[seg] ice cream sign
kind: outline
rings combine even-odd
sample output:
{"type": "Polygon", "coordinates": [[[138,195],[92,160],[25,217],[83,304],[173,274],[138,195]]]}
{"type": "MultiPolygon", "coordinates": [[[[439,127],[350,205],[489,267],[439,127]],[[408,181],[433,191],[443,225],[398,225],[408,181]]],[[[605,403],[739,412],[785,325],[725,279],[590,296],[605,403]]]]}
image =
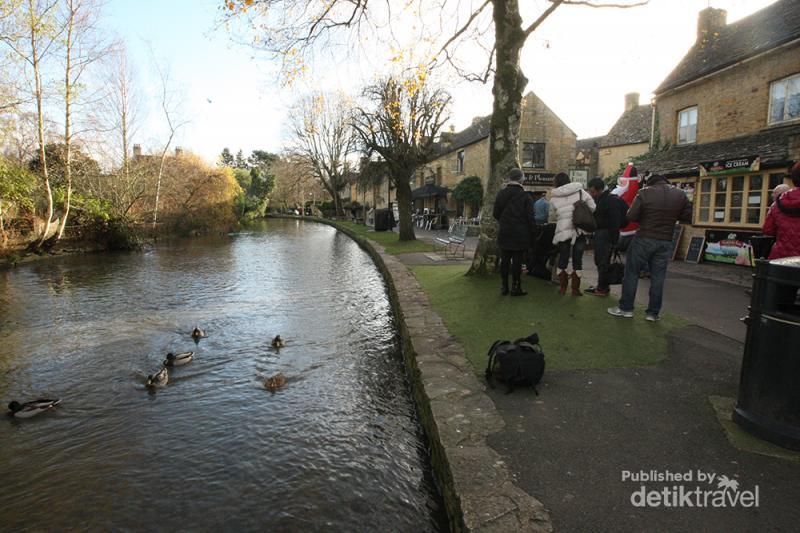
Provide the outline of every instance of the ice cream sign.
{"type": "Polygon", "coordinates": [[[736,173],[751,172],[757,172],[760,168],[760,156],[749,156],[726,160],[721,160],[699,163],[699,175],[701,176],[736,173]]]}

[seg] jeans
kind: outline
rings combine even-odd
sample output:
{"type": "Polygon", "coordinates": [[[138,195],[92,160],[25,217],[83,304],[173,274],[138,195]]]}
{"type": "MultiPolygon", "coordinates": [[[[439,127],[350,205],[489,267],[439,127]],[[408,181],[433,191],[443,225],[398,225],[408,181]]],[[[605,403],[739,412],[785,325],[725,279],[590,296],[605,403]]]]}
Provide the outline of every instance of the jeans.
{"type": "Polygon", "coordinates": [[[570,250],[572,257],[572,270],[577,271],[582,270],[582,261],[583,253],[586,243],[585,237],[581,235],[577,237],[575,243],[571,245],[571,240],[562,241],[557,244],[559,253],[558,266],[559,270],[566,270],[570,259],[570,250]]]}
{"type": "Polygon", "coordinates": [[[524,250],[501,250],[501,259],[500,266],[502,283],[504,288],[508,288],[508,283],[509,269],[511,272],[512,278],[514,286],[518,286],[521,281],[521,271],[522,261],[524,254],[524,250]]]}
{"type": "Polygon", "coordinates": [[[650,239],[636,236],[632,241],[626,255],[625,274],[622,285],[622,293],[619,303],[619,308],[624,311],[633,311],[634,304],[640,273],[644,267],[648,267],[651,275],[650,279],[649,302],[645,314],[657,316],[662,306],[663,290],[668,263],[672,254],[672,242],[667,240],[650,239]]]}
{"type": "Polygon", "coordinates": [[[611,249],[610,235],[608,229],[597,229],[594,235],[594,262],[597,268],[598,274],[598,280],[596,288],[605,291],[609,290],[609,284],[607,278],[607,272],[610,261],[611,249]]]}

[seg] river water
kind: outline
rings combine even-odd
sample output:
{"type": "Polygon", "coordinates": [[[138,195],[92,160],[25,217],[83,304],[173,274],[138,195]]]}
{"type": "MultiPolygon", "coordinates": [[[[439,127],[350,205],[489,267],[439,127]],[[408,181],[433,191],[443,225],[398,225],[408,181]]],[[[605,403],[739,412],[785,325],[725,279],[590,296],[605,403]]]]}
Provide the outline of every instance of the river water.
{"type": "Polygon", "coordinates": [[[236,235],[174,243],[140,253],[76,256],[42,261],[0,272],[0,398],[4,403],[59,396],[63,403],[55,410],[31,419],[0,418],[0,530],[60,530],[71,528],[100,530],[433,531],[445,529],[442,503],[432,480],[428,454],[405,376],[384,282],[370,258],[348,237],[327,226],[297,221],[273,220],[236,235]],[[169,384],[154,394],[143,386],[147,375],[159,369],[167,351],[195,350],[194,362],[171,370],[169,384]],[[286,375],[286,385],[273,394],[263,388],[264,379],[278,371],[286,375]],[[195,324],[205,329],[208,336],[195,345],[189,334],[195,324]],[[269,343],[279,333],[288,344],[277,352],[269,343]]]}

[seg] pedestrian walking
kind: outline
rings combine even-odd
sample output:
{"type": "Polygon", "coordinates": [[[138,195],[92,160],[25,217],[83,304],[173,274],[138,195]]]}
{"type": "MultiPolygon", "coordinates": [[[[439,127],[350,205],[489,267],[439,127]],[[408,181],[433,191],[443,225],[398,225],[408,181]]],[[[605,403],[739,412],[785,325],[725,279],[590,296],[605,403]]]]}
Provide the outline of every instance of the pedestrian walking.
{"type": "Polygon", "coordinates": [[[625,274],[622,286],[622,294],[617,307],[609,308],[607,313],[617,316],[629,318],[633,317],[634,302],[639,279],[639,274],[643,266],[649,266],[650,276],[649,302],[646,311],[646,320],[653,322],[659,320],[659,315],[662,305],[663,291],[667,268],[672,252],[672,242],[675,223],[679,220],[684,223],[691,223],[692,205],[682,191],[670,185],[664,176],[654,174],[649,177],[646,187],[640,190],[627,213],[628,220],[638,222],[639,226],[629,248],[626,258],[625,274]]]}
{"type": "Polygon", "coordinates": [[[612,251],[618,244],[620,236],[620,228],[623,224],[623,210],[627,211],[628,207],[620,197],[611,193],[606,187],[604,181],[598,177],[589,181],[587,190],[597,206],[594,213],[597,227],[594,233],[594,262],[597,268],[598,280],[596,285],[585,290],[587,294],[598,296],[608,296],[610,287],[607,272],[611,257],[612,251]]]}
{"type": "Polygon", "coordinates": [[[573,216],[576,201],[584,201],[591,211],[595,211],[595,203],[593,199],[583,188],[582,184],[578,182],[571,182],[566,173],[557,173],[554,179],[555,188],[551,191],[551,205],[556,215],[556,225],[554,237],[552,242],[557,245],[559,251],[558,266],[559,271],[558,276],[560,288],[559,293],[564,295],[571,280],[572,296],[582,296],[580,289],[583,254],[586,242],[585,232],[573,224],[573,216]],[[571,257],[572,263],[572,273],[568,276],[566,271],[571,257]]]}
{"type": "Polygon", "coordinates": [[[521,268],[524,254],[530,245],[532,239],[534,222],[533,213],[533,203],[529,195],[523,188],[520,182],[523,177],[522,170],[515,168],[509,172],[507,185],[496,195],[493,211],[493,216],[499,223],[497,242],[501,252],[501,267],[502,295],[522,296],[528,294],[521,288],[521,268]],[[509,272],[511,273],[513,286],[509,292],[509,272]]]}

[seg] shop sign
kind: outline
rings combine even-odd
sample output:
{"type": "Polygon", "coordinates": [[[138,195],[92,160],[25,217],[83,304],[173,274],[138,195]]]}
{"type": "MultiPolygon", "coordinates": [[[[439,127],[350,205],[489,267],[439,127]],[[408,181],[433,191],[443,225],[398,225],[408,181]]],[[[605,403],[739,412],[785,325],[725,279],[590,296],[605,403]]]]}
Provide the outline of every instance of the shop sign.
{"type": "Polygon", "coordinates": [[[699,174],[701,177],[711,175],[729,174],[747,172],[755,172],[760,170],[760,156],[747,156],[726,160],[720,160],[708,162],[703,162],[699,164],[699,174]]]}
{"type": "Polygon", "coordinates": [[[522,186],[544,186],[551,187],[553,186],[555,174],[553,173],[535,173],[525,172],[524,177],[522,181],[522,186]]]}
{"type": "Polygon", "coordinates": [[[706,230],[706,248],[704,254],[705,261],[734,264],[745,266],[754,266],[755,258],[749,238],[760,234],[757,232],[735,231],[723,230],[706,230]]]}
{"type": "Polygon", "coordinates": [[[569,170],[569,177],[572,182],[578,182],[582,184],[585,189],[588,184],[588,171],[584,170],[569,170]]]}

